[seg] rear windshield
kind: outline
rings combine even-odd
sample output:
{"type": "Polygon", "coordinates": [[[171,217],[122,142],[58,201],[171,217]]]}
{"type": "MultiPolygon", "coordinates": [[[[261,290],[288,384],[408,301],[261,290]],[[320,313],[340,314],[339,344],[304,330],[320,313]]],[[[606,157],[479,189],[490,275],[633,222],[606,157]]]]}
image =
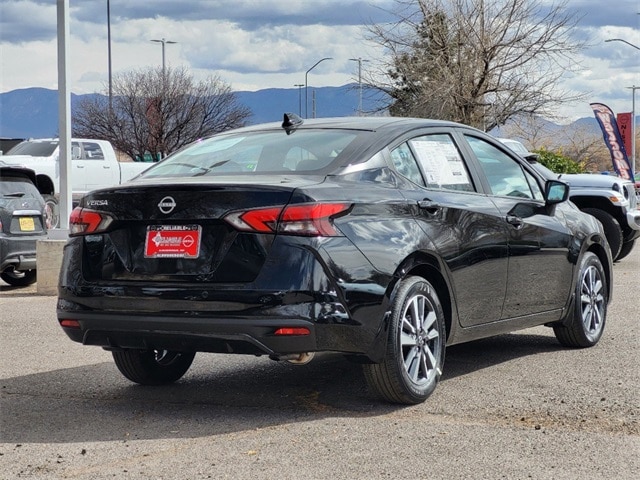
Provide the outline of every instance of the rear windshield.
{"type": "Polygon", "coordinates": [[[8,155],[21,155],[40,156],[47,157],[52,155],[58,145],[58,141],[44,142],[33,142],[25,141],[15,146],[6,153],[8,155]]]}
{"type": "Polygon", "coordinates": [[[40,195],[37,189],[28,178],[15,174],[10,173],[8,174],[3,173],[0,177],[0,205],[2,205],[2,199],[15,198],[38,198],[40,195]]]}
{"type": "Polygon", "coordinates": [[[318,173],[328,170],[338,163],[341,152],[355,139],[359,132],[344,130],[299,130],[288,134],[283,130],[264,132],[250,132],[220,135],[197,142],[174,154],[146,171],[141,177],[182,176],[202,176],[226,174],[261,174],[298,172],[303,173],[318,173]]]}

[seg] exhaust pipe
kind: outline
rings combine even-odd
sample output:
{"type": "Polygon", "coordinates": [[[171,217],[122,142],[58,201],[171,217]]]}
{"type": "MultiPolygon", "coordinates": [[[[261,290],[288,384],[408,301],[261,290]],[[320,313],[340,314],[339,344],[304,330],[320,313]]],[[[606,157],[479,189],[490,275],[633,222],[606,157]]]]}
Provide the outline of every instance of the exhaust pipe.
{"type": "Polygon", "coordinates": [[[310,362],[314,358],[315,354],[314,352],[303,352],[305,353],[283,355],[281,356],[276,356],[274,355],[270,356],[271,359],[277,361],[285,361],[291,364],[296,365],[304,365],[310,362]]]}

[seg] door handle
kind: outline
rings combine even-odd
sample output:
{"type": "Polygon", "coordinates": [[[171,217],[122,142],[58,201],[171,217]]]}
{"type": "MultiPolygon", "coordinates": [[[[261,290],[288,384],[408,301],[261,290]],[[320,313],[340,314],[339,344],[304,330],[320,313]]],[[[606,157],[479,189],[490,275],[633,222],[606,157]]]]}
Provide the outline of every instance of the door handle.
{"type": "Polygon", "coordinates": [[[515,215],[507,215],[506,218],[507,223],[511,224],[512,225],[518,229],[523,227],[524,223],[523,219],[522,218],[515,215]]]}
{"type": "Polygon", "coordinates": [[[433,214],[437,213],[441,208],[441,206],[437,203],[433,201],[428,199],[427,199],[422,200],[417,202],[420,209],[426,210],[428,213],[433,214]]]}

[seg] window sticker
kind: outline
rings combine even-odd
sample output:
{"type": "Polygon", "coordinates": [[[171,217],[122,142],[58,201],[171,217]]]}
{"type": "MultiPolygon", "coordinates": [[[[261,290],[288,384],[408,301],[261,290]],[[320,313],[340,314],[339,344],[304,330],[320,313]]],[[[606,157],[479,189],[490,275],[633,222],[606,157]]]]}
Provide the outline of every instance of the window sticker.
{"type": "Polygon", "coordinates": [[[440,185],[457,185],[470,183],[463,162],[455,145],[449,142],[419,139],[416,139],[411,142],[414,149],[421,162],[426,174],[428,183],[440,185]]]}

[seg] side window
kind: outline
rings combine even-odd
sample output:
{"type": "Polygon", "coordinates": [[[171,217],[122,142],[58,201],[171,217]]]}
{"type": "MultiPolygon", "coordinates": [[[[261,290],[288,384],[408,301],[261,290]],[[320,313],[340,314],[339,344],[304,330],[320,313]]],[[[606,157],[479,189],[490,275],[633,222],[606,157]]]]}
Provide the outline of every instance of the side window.
{"type": "Polygon", "coordinates": [[[432,188],[471,192],[475,191],[462,157],[452,138],[446,134],[434,134],[414,138],[409,141],[412,149],[416,154],[417,159],[425,174],[428,188],[432,188]]]}
{"type": "Polygon", "coordinates": [[[405,142],[391,151],[391,157],[395,167],[400,174],[415,183],[422,186],[426,186],[415,159],[409,147],[405,142]]]}
{"type": "Polygon", "coordinates": [[[99,144],[91,142],[83,142],[83,154],[82,159],[87,160],[104,160],[104,155],[102,150],[99,144]]]}
{"type": "Polygon", "coordinates": [[[527,179],[532,190],[534,199],[544,201],[544,195],[542,190],[539,184],[537,179],[531,174],[525,170],[525,175],[527,179]]]}
{"type": "Polygon", "coordinates": [[[536,198],[533,193],[529,182],[521,165],[508,155],[492,145],[481,139],[472,136],[464,135],[479,161],[480,165],[486,176],[490,186],[492,194],[498,196],[509,196],[523,198],[536,198]]]}

